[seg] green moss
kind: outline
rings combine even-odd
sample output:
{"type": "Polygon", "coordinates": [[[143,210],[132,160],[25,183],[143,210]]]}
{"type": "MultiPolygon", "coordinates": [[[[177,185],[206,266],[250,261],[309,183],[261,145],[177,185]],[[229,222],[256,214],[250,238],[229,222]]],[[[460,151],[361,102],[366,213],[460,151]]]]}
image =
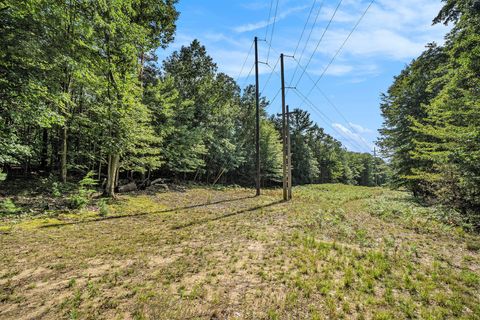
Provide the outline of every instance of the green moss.
{"type": "Polygon", "coordinates": [[[39,228],[46,226],[55,225],[59,225],[64,223],[65,222],[58,219],[52,218],[42,218],[40,219],[35,219],[23,221],[15,225],[16,228],[19,228],[27,230],[31,230],[39,228]]]}
{"type": "Polygon", "coordinates": [[[11,225],[0,225],[0,233],[7,233],[11,231],[12,227],[11,225]]]}

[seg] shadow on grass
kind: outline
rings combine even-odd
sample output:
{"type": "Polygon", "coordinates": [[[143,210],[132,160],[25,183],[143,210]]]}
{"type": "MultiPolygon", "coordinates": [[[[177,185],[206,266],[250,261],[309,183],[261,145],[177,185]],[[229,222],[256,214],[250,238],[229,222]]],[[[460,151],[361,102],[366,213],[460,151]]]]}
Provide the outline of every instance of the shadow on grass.
{"type": "Polygon", "coordinates": [[[126,218],[137,217],[153,214],[167,213],[171,212],[180,211],[202,207],[205,207],[213,205],[244,200],[248,199],[255,198],[255,196],[246,196],[246,197],[227,199],[218,201],[199,204],[162,210],[158,211],[140,213],[136,214],[127,215],[109,216],[96,219],[77,221],[68,222],[62,223],[57,223],[40,226],[40,228],[50,228],[66,226],[71,225],[77,225],[90,223],[103,221],[110,220],[122,219],[126,218]]]}
{"type": "Polygon", "coordinates": [[[191,226],[203,224],[214,221],[216,221],[227,218],[233,216],[239,215],[245,213],[252,212],[261,209],[277,205],[284,202],[283,200],[279,200],[274,202],[263,205],[256,206],[251,208],[241,210],[219,216],[216,217],[203,219],[186,223],[181,225],[171,227],[172,230],[177,230],[186,228],[191,226]]]}

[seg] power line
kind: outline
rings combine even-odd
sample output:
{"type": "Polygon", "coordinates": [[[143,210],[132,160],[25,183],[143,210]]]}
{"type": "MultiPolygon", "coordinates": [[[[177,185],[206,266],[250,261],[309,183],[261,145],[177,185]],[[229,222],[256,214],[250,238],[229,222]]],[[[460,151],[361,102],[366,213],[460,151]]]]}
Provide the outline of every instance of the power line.
{"type": "Polygon", "coordinates": [[[281,92],[281,88],[280,90],[279,88],[276,94],[272,100],[272,101],[269,102],[269,107],[271,104],[272,106],[274,102],[280,93],[281,92]]]}
{"type": "MultiPolygon", "coordinates": [[[[352,146],[358,148],[359,152],[364,152],[364,150],[367,150],[367,152],[370,152],[370,148],[366,148],[360,145],[358,142],[347,135],[333,126],[333,121],[314,104],[311,100],[307,98],[307,101],[309,104],[313,109],[319,116],[324,118],[323,121],[326,125],[340,136],[344,141],[352,146]]],[[[297,93],[300,93],[297,89],[295,92],[302,100],[302,97],[297,93]]],[[[302,93],[303,99],[305,99],[305,97],[302,93]]]]}
{"type": "MultiPolygon", "coordinates": [[[[333,122],[311,102],[308,98],[314,89],[317,88],[322,95],[327,101],[343,119],[352,131],[350,132],[357,135],[362,143],[367,147],[368,152],[370,152],[370,147],[346,118],[340,110],[317,85],[338,55],[341,51],[368,11],[373,4],[374,0],[371,1],[368,6],[350,32],[328,64],[324,69],[322,74],[316,82],[307,71],[307,68],[310,63],[334,18],[343,0],[340,0],[321,37],[315,49],[309,59],[307,64],[304,68],[294,56],[294,60],[297,64],[295,71],[300,67],[302,69],[302,73],[295,86],[296,87],[306,73],[314,85],[310,90],[307,95],[302,98],[302,105],[306,101],[315,108],[315,110],[325,117],[328,121],[333,122]]],[[[343,137],[353,142],[349,142],[353,145],[354,143],[360,150],[364,149],[354,140],[349,139],[336,129],[331,126],[328,123],[326,124],[343,137]]],[[[266,41],[269,47],[269,51],[274,50],[270,42],[266,41]]],[[[275,70],[273,68],[271,74],[270,72],[269,81],[275,70]]],[[[273,103],[278,95],[278,91],[272,102],[273,103]]],[[[308,44],[308,39],[304,46],[304,50],[308,44]]],[[[303,37],[303,34],[306,27],[304,26],[301,38],[303,37]]],[[[315,24],[313,24],[311,32],[313,31],[315,24]]],[[[292,78],[291,83],[293,82],[295,74],[292,78]]],[[[321,12],[321,8],[320,8],[317,15],[321,12]]],[[[297,43],[296,53],[299,45],[297,43]]],[[[297,95],[301,92],[297,90],[297,95]]],[[[307,19],[307,26],[309,19],[307,19]]],[[[271,67],[267,63],[267,66],[271,67]]],[[[301,39],[299,41],[300,44],[301,39]]]]}
{"type": "MultiPolygon", "coordinates": [[[[314,88],[316,88],[327,101],[342,118],[353,132],[358,135],[360,136],[360,135],[352,125],[351,125],[349,120],[347,120],[345,116],[340,110],[323,91],[318,85],[312,77],[300,63],[299,61],[294,58],[294,60],[297,64],[297,67],[299,67],[304,70],[305,74],[308,76],[309,80],[313,82],[314,84],[314,88]]],[[[362,142],[369,148],[370,148],[363,140],[362,142]]],[[[308,94],[307,97],[309,96],[308,94]]]]}
{"type": "Polygon", "coordinates": [[[252,66],[247,76],[246,76],[241,88],[245,87],[246,84],[248,80],[252,73],[255,66],[255,64],[252,64],[252,66]]]}
{"type": "Polygon", "coordinates": [[[269,15],[268,18],[266,27],[265,36],[265,41],[267,38],[268,32],[270,24],[271,14],[273,6],[273,0],[271,0],[270,3],[269,15]]]}
{"type": "MultiPolygon", "coordinates": [[[[334,122],[324,113],[317,107],[313,103],[310,99],[304,95],[295,87],[296,88],[292,88],[297,95],[302,101],[302,104],[306,101],[310,103],[310,104],[318,114],[328,120],[329,121],[325,121],[325,122],[329,127],[346,140],[353,146],[354,144],[360,151],[364,148],[358,144],[355,140],[353,140],[346,136],[331,125],[332,124],[329,124],[334,122]]],[[[276,99],[281,91],[281,89],[279,89],[273,99],[270,103],[269,105],[273,105],[273,103],[276,99]]],[[[281,78],[281,75],[273,69],[272,70],[271,74],[275,73],[277,76],[281,78]]],[[[365,142],[361,140],[367,146],[366,150],[370,150],[370,148],[365,142]]],[[[350,125],[348,121],[347,120],[347,124],[350,125]]],[[[357,135],[359,135],[358,132],[357,135]]]]}
{"type": "MultiPolygon", "coordinates": [[[[319,87],[318,84],[315,84],[315,80],[312,77],[300,63],[294,56],[293,58],[297,65],[297,67],[300,67],[312,82],[314,85],[325,98],[329,103],[344,120],[349,127],[352,131],[352,133],[354,133],[359,136],[361,136],[360,135],[350,123],[343,114],[330,99],[326,95],[319,87]]],[[[273,71],[272,69],[272,73],[275,72],[280,79],[280,77],[281,77],[278,72],[273,71]]],[[[362,141],[368,149],[369,151],[370,147],[363,141],[362,141]]],[[[305,101],[305,99],[300,98],[302,99],[302,105],[305,101]]],[[[290,87],[286,89],[292,89],[292,87],[290,87]]],[[[276,53],[276,50],[272,48],[272,51],[273,49],[276,53]]],[[[301,109],[301,104],[300,107],[301,109]]]]}
{"type": "MultiPolygon", "coordinates": [[[[354,146],[360,150],[369,150],[366,152],[370,152],[370,148],[365,141],[364,142],[358,132],[354,133],[360,138],[360,141],[365,144],[366,148],[361,146],[357,141],[353,140],[345,135],[336,128],[330,124],[334,122],[314,104],[308,97],[304,95],[296,88],[289,88],[294,90],[297,95],[302,101],[301,104],[303,104],[307,101],[314,109],[315,112],[328,121],[324,121],[324,123],[339,135],[345,139],[350,145],[354,146]]],[[[332,104],[339,113],[340,111],[326,95],[322,91],[320,92],[324,95],[328,102],[332,104]]],[[[279,89],[272,100],[269,104],[269,106],[273,104],[276,99],[281,91],[280,89],[279,89]]],[[[272,70],[270,76],[274,73],[281,79],[281,75],[267,64],[272,70]]],[[[342,115],[341,116],[346,122],[349,127],[354,131],[356,130],[351,126],[349,121],[342,115]]],[[[313,82],[313,80],[308,72],[307,74],[313,82]]],[[[294,59],[301,68],[303,68],[298,62],[294,59]]],[[[278,59],[276,64],[278,64],[278,59]]]]}
{"type": "MultiPolygon", "coordinates": [[[[340,0],[325,29],[315,48],[310,57],[306,65],[305,64],[305,69],[308,68],[308,67],[312,60],[320,45],[334,18],[343,0],[340,0]]],[[[301,80],[304,74],[304,72],[303,72],[296,83],[295,86],[299,85],[298,84],[301,80]]]]}
{"type": "Polygon", "coordinates": [[[314,8],[317,1],[318,0],[314,0],[308,16],[303,28],[301,35],[298,42],[297,43],[296,48],[295,48],[293,56],[295,56],[296,53],[300,44],[304,34],[312,13],[314,8]]]}
{"type": "Polygon", "coordinates": [[[263,88],[261,91],[260,95],[262,95],[266,88],[279,62],[279,60],[278,58],[273,68],[268,63],[266,64],[271,70],[271,71],[268,78],[267,79],[263,88]]]}
{"type": "MultiPolygon", "coordinates": [[[[339,135],[349,142],[351,145],[356,147],[360,150],[365,150],[359,143],[351,138],[347,136],[336,128],[332,126],[333,121],[324,113],[307,97],[297,89],[294,90],[294,91],[303,102],[308,102],[308,103],[313,109],[315,111],[327,121],[324,121],[326,125],[336,132],[339,135]]],[[[366,152],[370,152],[370,148],[369,148],[365,149],[369,151],[366,152]]]]}
{"type": "Polygon", "coordinates": [[[351,125],[350,121],[348,121],[340,110],[326,94],[319,88],[318,89],[327,102],[333,107],[342,118],[348,126],[352,131],[354,133],[358,135],[360,139],[361,142],[369,149],[370,149],[370,147],[363,139],[360,135],[360,133],[351,125]]]}
{"type": "Polygon", "coordinates": [[[248,58],[249,58],[253,48],[254,43],[252,40],[252,43],[247,55],[244,61],[239,74],[238,75],[236,81],[238,84],[238,81],[241,75],[242,74],[248,60],[248,58]]]}
{"type": "MultiPolygon", "coordinates": [[[[314,80],[307,71],[306,67],[302,67],[299,61],[294,58],[297,64],[297,68],[300,67],[303,71],[302,75],[306,73],[313,84],[312,88],[309,91],[306,96],[309,97],[313,90],[316,88],[341,117],[352,131],[354,133],[360,136],[360,135],[356,130],[350,123],[339,109],[318,86],[319,82],[325,74],[328,69],[341,51],[359,25],[374,2],[374,0],[372,0],[369,4],[356,23],[350,32],[328,64],[324,69],[317,81],[314,80]]],[[[361,140],[368,148],[370,148],[367,143],[361,140]]]]}
{"type": "MultiPolygon", "coordinates": [[[[270,43],[272,43],[274,33],[275,29],[276,22],[278,9],[279,0],[277,0],[276,3],[274,18],[273,22],[271,35],[270,39],[270,43]]],[[[268,51],[267,53],[267,57],[266,61],[268,64],[269,58],[269,57],[271,46],[270,46],[268,51]]],[[[267,22],[270,23],[270,21],[267,22]]]]}
{"type": "MultiPolygon", "coordinates": [[[[342,44],[331,59],[327,66],[326,66],[316,82],[315,81],[315,85],[322,79],[326,72],[332,64],[336,58],[350,38],[351,36],[357,28],[374,2],[374,0],[372,0],[369,4],[356,23],[342,44]]],[[[313,90],[313,89],[314,88],[310,89],[313,90]]]]}
{"type": "MultiPolygon", "coordinates": [[[[324,4],[324,1],[322,1],[317,12],[315,19],[311,27],[309,34],[305,43],[302,49],[302,51],[300,55],[299,61],[301,61],[305,52],[316,25],[322,9],[324,4]]],[[[296,67],[289,83],[289,87],[292,84],[296,74],[298,67],[297,65],[296,67]]],[[[294,56],[296,55],[296,52],[295,51],[294,56]]]]}

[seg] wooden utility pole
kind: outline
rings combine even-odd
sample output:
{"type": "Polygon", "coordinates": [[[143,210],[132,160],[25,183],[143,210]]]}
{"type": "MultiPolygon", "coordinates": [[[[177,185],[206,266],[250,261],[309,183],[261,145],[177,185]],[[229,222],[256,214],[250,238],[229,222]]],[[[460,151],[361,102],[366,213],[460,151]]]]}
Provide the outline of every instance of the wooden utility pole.
{"type": "Polygon", "coordinates": [[[374,174],[374,178],[375,186],[378,186],[377,168],[376,155],[376,148],[374,148],[374,155],[373,155],[374,157],[373,162],[374,160],[373,166],[374,174]]]}
{"type": "Polygon", "coordinates": [[[286,118],[287,138],[287,154],[288,158],[287,162],[288,182],[288,200],[292,200],[292,159],[291,146],[290,125],[290,114],[289,107],[287,104],[286,109],[286,118]]]}
{"type": "Polygon", "coordinates": [[[283,152],[283,197],[284,201],[288,201],[287,167],[287,139],[286,116],[285,93],[284,65],[284,54],[280,54],[281,70],[281,84],[282,106],[282,130],[283,152]]]}
{"type": "Polygon", "coordinates": [[[259,70],[258,47],[258,37],[255,37],[255,62],[256,80],[255,91],[256,97],[256,126],[255,133],[256,155],[256,196],[260,196],[261,192],[260,187],[261,189],[261,180],[260,157],[260,118],[259,95],[259,70]]]}

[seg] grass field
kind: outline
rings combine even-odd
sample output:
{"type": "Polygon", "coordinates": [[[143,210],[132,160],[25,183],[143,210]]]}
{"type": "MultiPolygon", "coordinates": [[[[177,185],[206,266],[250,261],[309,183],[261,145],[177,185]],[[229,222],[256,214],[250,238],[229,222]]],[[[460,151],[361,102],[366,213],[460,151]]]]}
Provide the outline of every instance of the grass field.
{"type": "Polygon", "coordinates": [[[440,211],[417,206],[405,193],[379,188],[368,188],[337,185],[316,185],[294,188],[294,200],[288,203],[281,202],[281,190],[270,190],[255,199],[253,190],[234,188],[221,189],[191,188],[186,191],[123,196],[101,214],[94,210],[24,218],[4,218],[0,224],[0,319],[327,319],[480,319],[480,236],[468,233],[450,224],[440,211]]]}

